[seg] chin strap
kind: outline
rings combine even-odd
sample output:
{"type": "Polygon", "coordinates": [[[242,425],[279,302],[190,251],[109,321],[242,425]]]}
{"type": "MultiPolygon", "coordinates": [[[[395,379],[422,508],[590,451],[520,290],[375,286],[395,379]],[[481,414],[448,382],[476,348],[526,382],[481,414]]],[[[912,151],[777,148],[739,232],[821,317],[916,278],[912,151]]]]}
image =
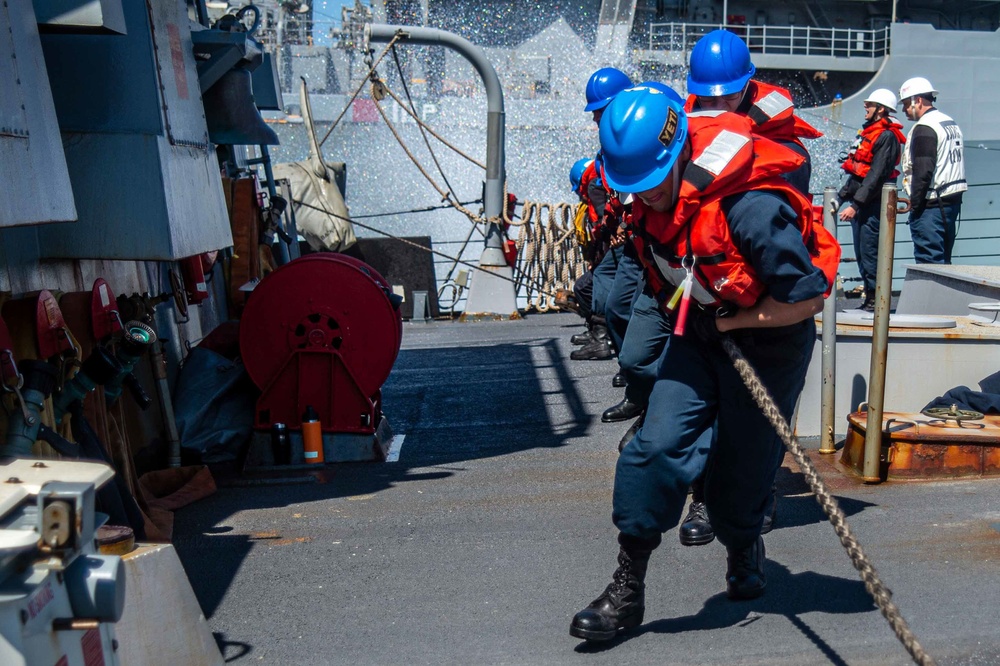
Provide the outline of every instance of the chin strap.
{"type": "Polygon", "coordinates": [[[671,170],[672,186],[672,199],[670,208],[673,209],[676,205],[679,198],[680,171],[679,166],[679,159],[674,162],[671,170]]]}

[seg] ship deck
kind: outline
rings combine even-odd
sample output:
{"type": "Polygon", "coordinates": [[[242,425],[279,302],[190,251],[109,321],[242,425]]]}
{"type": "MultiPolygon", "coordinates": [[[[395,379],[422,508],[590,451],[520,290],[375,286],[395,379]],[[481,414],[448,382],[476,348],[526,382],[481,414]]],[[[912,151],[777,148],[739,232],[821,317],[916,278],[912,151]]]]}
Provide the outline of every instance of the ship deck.
{"type": "MultiPolygon", "coordinates": [[[[629,424],[602,424],[599,414],[622,395],[610,385],[615,363],[569,361],[569,336],[580,329],[575,315],[553,313],[511,322],[404,324],[403,349],[384,391],[384,409],[402,445],[397,462],[333,465],[296,483],[221,488],[217,494],[177,513],[175,544],[213,632],[230,663],[307,664],[907,664],[910,659],[874,605],[794,463],[787,461],[777,477],[780,496],[776,529],[766,537],[768,590],[758,601],[730,602],[724,595],[725,550],[719,543],[685,549],[670,531],[649,565],[645,625],[609,644],[592,647],[567,635],[571,617],[604,589],[615,566],[616,545],[609,512],[617,441],[629,424]]],[[[830,459],[811,455],[916,636],[940,664],[1000,664],[997,600],[1000,596],[1000,478],[862,485],[830,459]]]]}

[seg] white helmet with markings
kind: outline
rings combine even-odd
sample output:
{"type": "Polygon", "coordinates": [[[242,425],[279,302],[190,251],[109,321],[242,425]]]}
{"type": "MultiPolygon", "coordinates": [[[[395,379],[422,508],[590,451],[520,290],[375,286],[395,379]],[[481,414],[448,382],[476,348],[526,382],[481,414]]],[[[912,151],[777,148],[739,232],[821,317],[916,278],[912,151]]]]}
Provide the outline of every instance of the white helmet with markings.
{"type": "Polygon", "coordinates": [[[927,79],[922,77],[915,77],[907,80],[901,85],[899,96],[899,102],[901,103],[907,99],[916,95],[923,95],[930,94],[935,95],[938,93],[927,79]]]}

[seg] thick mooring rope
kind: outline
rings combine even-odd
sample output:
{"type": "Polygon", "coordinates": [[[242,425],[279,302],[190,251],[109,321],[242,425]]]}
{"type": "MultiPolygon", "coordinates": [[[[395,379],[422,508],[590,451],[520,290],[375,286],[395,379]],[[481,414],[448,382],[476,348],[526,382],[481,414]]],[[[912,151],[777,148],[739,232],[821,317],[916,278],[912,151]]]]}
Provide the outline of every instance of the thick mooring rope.
{"type": "Polygon", "coordinates": [[[363,223],[351,218],[345,217],[308,203],[302,200],[292,199],[293,203],[326,214],[330,217],[346,221],[380,235],[400,242],[415,249],[449,260],[477,271],[481,271],[499,279],[514,283],[517,290],[524,286],[524,280],[531,282],[525,288],[537,290],[555,299],[557,293],[547,291],[543,285],[535,281],[534,277],[526,277],[515,268],[516,278],[510,278],[480,267],[479,265],[428,247],[363,223]]]}
{"type": "Polygon", "coordinates": [[[572,289],[574,281],[585,272],[582,251],[577,241],[573,224],[574,205],[525,202],[522,211],[521,222],[511,223],[520,228],[515,244],[518,252],[518,291],[524,288],[529,306],[542,313],[555,308],[553,296],[560,289],[572,289]]]}
{"type": "MultiPolygon", "coordinates": [[[[542,313],[555,308],[556,291],[572,289],[573,284],[586,270],[581,249],[576,237],[573,216],[577,206],[569,204],[524,203],[520,222],[511,219],[508,214],[508,200],[507,181],[503,183],[503,205],[499,216],[488,217],[475,213],[460,202],[447,180],[424,132],[429,134],[465,159],[484,169],[485,165],[465,154],[426,125],[409,106],[377,78],[376,68],[389,50],[396,57],[394,45],[399,36],[397,35],[370,68],[368,76],[348,103],[356,97],[365,83],[371,83],[373,103],[385,124],[406,155],[424,178],[440,196],[442,203],[462,213],[485,238],[482,224],[521,227],[515,243],[518,253],[514,283],[519,294],[524,289],[528,305],[542,313]],[[407,145],[380,103],[384,93],[389,96],[418,124],[427,148],[447,187],[442,187],[407,145]],[[549,214],[546,220],[543,211],[547,209],[549,214]]],[[[450,276],[459,263],[479,270],[478,266],[432,250],[434,254],[453,260],[450,276]]],[[[355,221],[355,224],[392,238],[407,241],[355,221]]],[[[342,117],[343,112],[324,137],[324,142],[342,117]]],[[[471,240],[472,230],[466,243],[471,240]]]]}
{"type": "Polygon", "coordinates": [[[790,427],[752,367],[729,336],[724,336],[722,342],[724,348],[754,399],[772,425],[799,466],[809,486],[832,524],[854,567],[858,570],[867,590],[901,642],[914,661],[922,666],[932,666],[936,663],[924,650],[911,631],[896,605],[891,601],[891,591],[881,582],[873,565],[868,559],[846,521],[846,517],[836,501],[827,490],[812,462],[793,436],[790,427]]]}

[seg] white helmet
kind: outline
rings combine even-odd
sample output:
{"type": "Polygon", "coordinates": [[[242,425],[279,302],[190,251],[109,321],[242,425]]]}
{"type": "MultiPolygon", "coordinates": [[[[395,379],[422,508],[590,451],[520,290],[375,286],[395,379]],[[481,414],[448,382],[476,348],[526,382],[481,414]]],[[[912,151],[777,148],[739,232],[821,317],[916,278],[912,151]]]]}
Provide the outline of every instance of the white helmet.
{"type": "Polygon", "coordinates": [[[907,80],[901,85],[899,96],[900,103],[910,97],[917,95],[932,94],[937,94],[937,92],[926,78],[920,77],[915,77],[907,80]]]}
{"type": "Polygon", "coordinates": [[[895,109],[897,103],[895,94],[889,90],[884,88],[880,88],[872,91],[864,101],[879,104],[885,107],[890,111],[895,109]]]}

